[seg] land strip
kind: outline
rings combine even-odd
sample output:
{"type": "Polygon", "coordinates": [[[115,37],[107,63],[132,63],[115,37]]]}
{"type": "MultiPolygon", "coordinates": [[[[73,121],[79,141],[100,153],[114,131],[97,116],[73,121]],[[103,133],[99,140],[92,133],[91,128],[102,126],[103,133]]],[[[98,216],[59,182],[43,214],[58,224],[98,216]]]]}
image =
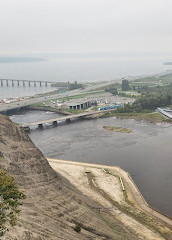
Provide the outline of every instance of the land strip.
{"type": "Polygon", "coordinates": [[[105,207],[103,209],[99,209],[100,213],[107,211],[114,216],[123,224],[131,230],[131,229],[136,232],[134,233],[144,239],[171,239],[172,230],[172,219],[162,214],[149,206],[143,197],[135,184],[128,173],[123,170],[119,167],[77,162],[53,159],[48,159],[49,163],[54,169],[65,177],[76,187],[84,194],[95,200],[105,207]],[[125,189],[126,190],[122,190],[120,179],[122,179],[125,189]],[[156,232],[159,236],[155,234],[156,232]]]}

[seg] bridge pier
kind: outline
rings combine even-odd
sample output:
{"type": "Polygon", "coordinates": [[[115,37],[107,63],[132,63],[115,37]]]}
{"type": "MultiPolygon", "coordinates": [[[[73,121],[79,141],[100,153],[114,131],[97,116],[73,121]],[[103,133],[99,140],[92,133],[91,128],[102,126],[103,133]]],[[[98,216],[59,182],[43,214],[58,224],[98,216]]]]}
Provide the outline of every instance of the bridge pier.
{"type": "Polygon", "coordinates": [[[46,88],[48,84],[47,83],[46,81],[45,84],[46,88]]]}
{"type": "Polygon", "coordinates": [[[21,128],[26,132],[30,132],[30,127],[28,126],[24,127],[21,128]]]}
{"type": "Polygon", "coordinates": [[[40,80],[40,82],[40,88],[42,85],[40,80]]]}
{"type": "Polygon", "coordinates": [[[3,80],[1,80],[1,86],[3,86],[3,80]]]}
{"type": "Polygon", "coordinates": [[[56,127],[57,125],[57,121],[53,121],[53,126],[56,127]]]}
{"type": "Polygon", "coordinates": [[[9,83],[8,85],[8,80],[6,80],[6,84],[8,87],[9,83]]]}
{"type": "Polygon", "coordinates": [[[70,123],[71,121],[70,117],[69,119],[68,117],[66,120],[66,123],[70,123]]]}
{"type": "Polygon", "coordinates": [[[17,86],[19,86],[19,79],[17,82],[17,86]]]}
{"type": "Polygon", "coordinates": [[[25,86],[25,81],[23,81],[23,86],[25,86]]]}
{"type": "Polygon", "coordinates": [[[40,129],[43,129],[43,124],[38,124],[38,128],[40,129]]]}
{"type": "Polygon", "coordinates": [[[34,80],[34,87],[36,87],[36,82],[34,80]]]}
{"type": "Polygon", "coordinates": [[[30,81],[28,81],[28,85],[30,88],[30,81]]]}
{"type": "Polygon", "coordinates": [[[14,86],[14,80],[12,80],[12,86],[14,86]]]}

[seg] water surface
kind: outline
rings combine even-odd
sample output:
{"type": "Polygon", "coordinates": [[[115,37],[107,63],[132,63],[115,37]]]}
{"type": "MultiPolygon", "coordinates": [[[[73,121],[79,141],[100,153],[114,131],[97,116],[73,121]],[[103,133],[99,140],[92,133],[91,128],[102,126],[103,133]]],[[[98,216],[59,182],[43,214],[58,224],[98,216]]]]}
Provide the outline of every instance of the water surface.
{"type": "MultiPolygon", "coordinates": [[[[171,158],[172,154],[171,142],[172,130],[172,126],[168,124],[155,124],[142,121],[138,121],[130,119],[117,119],[114,117],[110,118],[93,120],[76,121],[70,124],[60,125],[55,128],[50,125],[45,125],[44,130],[40,130],[35,127],[32,129],[29,135],[35,144],[43,153],[46,157],[85,162],[109,165],[117,165],[129,172],[147,201],[152,206],[166,214],[172,217],[172,193],[171,189],[172,179],[172,162],[171,158]],[[102,128],[105,125],[124,127],[132,129],[133,133],[118,133],[110,132],[102,128]]],[[[31,121],[36,121],[43,118],[53,118],[58,115],[54,113],[38,112],[31,111],[33,112],[26,112],[18,116],[12,116],[13,121],[25,123],[31,121]]]]}

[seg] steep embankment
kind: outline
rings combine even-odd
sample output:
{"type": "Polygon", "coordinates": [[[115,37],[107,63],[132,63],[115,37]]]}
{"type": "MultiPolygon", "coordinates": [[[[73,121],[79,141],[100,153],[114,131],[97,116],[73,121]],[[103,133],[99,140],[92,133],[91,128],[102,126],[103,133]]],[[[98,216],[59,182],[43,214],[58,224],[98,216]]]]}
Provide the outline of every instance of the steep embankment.
{"type": "Polygon", "coordinates": [[[4,156],[0,158],[0,168],[5,167],[9,173],[13,176],[21,189],[24,190],[27,197],[24,201],[19,218],[18,224],[8,232],[6,234],[2,239],[11,239],[30,240],[35,239],[39,240],[46,239],[72,240],[93,239],[133,239],[138,239],[136,235],[126,228],[114,217],[113,219],[105,213],[103,218],[101,218],[97,209],[101,206],[100,205],[82,194],[64,178],[53,170],[42,154],[34,145],[28,136],[24,131],[20,130],[18,126],[12,123],[7,117],[0,115],[0,152],[4,156]],[[81,226],[81,232],[77,233],[74,229],[76,223],[81,226]]]}

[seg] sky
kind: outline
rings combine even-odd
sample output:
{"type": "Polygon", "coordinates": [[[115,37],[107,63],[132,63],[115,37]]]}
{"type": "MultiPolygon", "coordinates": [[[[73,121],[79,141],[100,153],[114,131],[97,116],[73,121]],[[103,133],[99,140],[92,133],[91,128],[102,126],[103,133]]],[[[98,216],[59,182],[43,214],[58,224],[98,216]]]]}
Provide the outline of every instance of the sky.
{"type": "Polygon", "coordinates": [[[146,54],[161,54],[172,53],[172,16],[171,12],[172,6],[172,0],[31,0],[27,1],[21,0],[0,0],[0,55],[53,53],[64,52],[80,52],[84,53],[91,52],[113,52],[122,53],[126,52],[135,54],[139,53],[146,54]]]}

